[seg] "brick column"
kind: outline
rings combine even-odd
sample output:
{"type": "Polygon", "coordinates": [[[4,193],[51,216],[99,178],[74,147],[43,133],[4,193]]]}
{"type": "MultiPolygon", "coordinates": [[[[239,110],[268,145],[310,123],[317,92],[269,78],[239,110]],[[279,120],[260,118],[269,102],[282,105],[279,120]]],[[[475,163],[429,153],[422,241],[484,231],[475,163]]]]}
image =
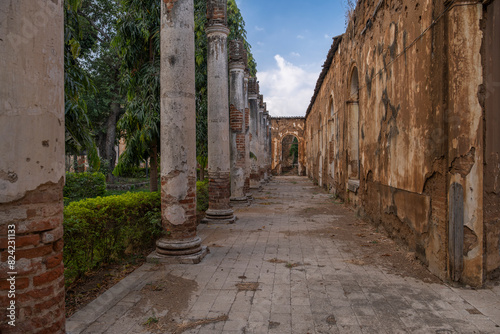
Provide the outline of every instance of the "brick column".
{"type": "Polygon", "coordinates": [[[268,118],[267,131],[268,135],[267,139],[268,139],[267,143],[266,143],[268,151],[268,176],[269,180],[272,179],[272,138],[271,117],[269,114],[268,118]]]}
{"type": "Polygon", "coordinates": [[[231,183],[230,174],[229,118],[228,81],[227,37],[229,33],[227,26],[227,0],[207,0],[207,24],[206,29],[208,44],[207,74],[208,80],[208,165],[209,187],[209,206],[203,223],[234,223],[235,219],[233,210],[230,206],[231,183]]]}
{"type": "Polygon", "coordinates": [[[43,1],[19,0],[15,1],[0,1],[0,117],[0,250],[1,254],[0,273],[0,333],[36,333],[57,334],[65,332],[64,269],[62,261],[63,239],[63,194],[65,158],[64,93],[64,24],[63,1],[43,1]]]}
{"type": "Polygon", "coordinates": [[[251,200],[252,196],[250,192],[250,174],[251,170],[250,147],[250,119],[249,96],[249,90],[248,92],[250,74],[248,68],[245,69],[244,84],[244,91],[245,113],[245,156],[246,154],[245,161],[245,175],[244,192],[249,200],[251,200]]]}
{"type": "Polygon", "coordinates": [[[266,108],[266,104],[264,103],[264,99],[263,95],[259,95],[259,120],[258,125],[259,129],[258,134],[258,156],[259,180],[262,184],[264,181],[265,159],[264,144],[265,128],[264,124],[265,122],[264,115],[266,108]]]}
{"type": "Polygon", "coordinates": [[[149,257],[148,261],[158,261],[168,263],[199,263],[206,253],[206,248],[201,246],[201,240],[197,235],[196,208],[196,141],[195,84],[194,13],[194,7],[193,0],[166,0],[161,2],[162,9],[161,18],[161,150],[161,199],[162,223],[165,230],[165,236],[157,241],[156,252],[149,257]]]}
{"type": "Polygon", "coordinates": [[[259,151],[258,135],[259,133],[259,105],[258,101],[259,87],[258,81],[254,78],[251,77],[249,80],[248,89],[248,95],[250,114],[249,119],[250,117],[250,133],[249,137],[250,141],[250,151],[252,155],[250,159],[250,188],[255,189],[260,188],[259,165],[258,157],[259,151]]]}
{"type": "Polygon", "coordinates": [[[231,134],[230,138],[231,160],[231,202],[240,203],[247,203],[248,199],[244,191],[245,181],[245,173],[247,152],[245,144],[246,140],[245,135],[246,131],[245,116],[244,85],[245,70],[247,63],[247,54],[242,40],[232,40],[229,44],[229,48],[230,94],[230,129],[231,134]]]}
{"type": "Polygon", "coordinates": [[[264,117],[264,123],[263,127],[264,131],[263,141],[264,153],[264,177],[265,183],[269,181],[270,172],[269,163],[269,159],[270,153],[268,145],[269,141],[269,114],[267,111],[267,107],[263,115],[264,117]]]}

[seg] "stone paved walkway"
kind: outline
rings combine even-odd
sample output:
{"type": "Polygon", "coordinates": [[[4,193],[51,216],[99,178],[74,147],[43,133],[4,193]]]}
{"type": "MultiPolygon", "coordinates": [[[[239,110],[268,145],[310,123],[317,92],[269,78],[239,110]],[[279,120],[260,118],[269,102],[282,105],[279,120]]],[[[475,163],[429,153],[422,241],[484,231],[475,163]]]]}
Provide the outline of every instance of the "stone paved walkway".
{"type": "Polygon", "coordinates": [[[232,225],[201,225],[198,232],[210,250],[210,254],[198,265],[162,265],[146,264],[66,321],[68,333],[257,333],[500,333],[500,286],[479,290],[451,287],[437,281],[376,229],[359,221],[351,211],[303,177],[276,177],[260,191],[254,193],[255,200],[251,206],[237,209],[238,222],[232,225]],[[396,261],[398,256],[408,262],[396,261]]]}

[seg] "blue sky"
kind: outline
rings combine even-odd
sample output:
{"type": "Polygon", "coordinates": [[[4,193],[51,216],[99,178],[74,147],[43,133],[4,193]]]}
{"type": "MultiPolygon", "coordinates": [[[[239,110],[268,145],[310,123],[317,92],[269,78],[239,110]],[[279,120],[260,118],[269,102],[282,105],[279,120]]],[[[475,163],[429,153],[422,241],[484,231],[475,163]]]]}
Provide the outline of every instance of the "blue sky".
{"type": "Polygon", "coordinates": [[[257,61],[258,78],[261,92],[272,116],[304,116],[313,93],[316,82],[332,42],[332,37],[342,34],[345,29],[345,0],[300,1],[296,0],[236,0],[246,24],[247,38],[252,47],[252,52],[257,61]]]}

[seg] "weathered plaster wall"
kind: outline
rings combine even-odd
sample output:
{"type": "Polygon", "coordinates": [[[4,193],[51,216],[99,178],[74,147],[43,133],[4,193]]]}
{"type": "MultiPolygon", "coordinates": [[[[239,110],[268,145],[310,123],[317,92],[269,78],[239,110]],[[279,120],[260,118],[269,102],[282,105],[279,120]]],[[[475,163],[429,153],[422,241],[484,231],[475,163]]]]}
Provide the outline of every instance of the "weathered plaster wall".
{"type": "Polygon", "coordinates": [[[271,118],[271,149],[272,163],[271,167],[273,174],[277,175],[281,174],[282,151],[283,139],[288,136],[291,135],[296,137],[299,143],[298,169],[299,175],[305,175],[305,140],[304,135],[305,123],[305,119],[301,117],[292,117],[288,118],[271,118]]]}
{"type": "Polygon", "coordinates": [[[317,85],[315,95],[306,116],[306,167],[308,176],[363,210],[374,222],[383,224],[392,236],[404,243],[436,274],[442,278],[452,278],[452,262],[460,263],[460,281],[479,286],[483,280],[483,169],[483,137],[482,112],[477,93],[483,81],[481,58],[483,34],[480,24],[483,13],[483,5],[471,4],[457,6],[429,0],[413,1],[382,1],[359,1],[345,34],[335,39],[317,85]],[[449,225],[457,224],[459,213],[450,215],[450,203],[455,203],[449,192],[458,183],[463,189],[461,206],[454,205],[454,209],[463,211],[463,231],[457,230],[458,235],[449,236],[449,225]],[[457,248],[453,240],[459,240],[462,247],[457,248]]]}

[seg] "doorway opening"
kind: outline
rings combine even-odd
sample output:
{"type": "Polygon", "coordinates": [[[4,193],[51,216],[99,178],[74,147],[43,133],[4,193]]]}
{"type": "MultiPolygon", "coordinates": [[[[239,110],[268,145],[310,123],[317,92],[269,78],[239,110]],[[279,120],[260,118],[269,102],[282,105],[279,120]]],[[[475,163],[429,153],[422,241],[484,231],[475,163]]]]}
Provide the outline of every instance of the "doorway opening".
{"type": "Polygon", "coordinates": [[[299,143],[297,137],[289,135],[282,139],[282,154],[281,165],[282,175],[298,175],[299,153],[299,143]]]}

